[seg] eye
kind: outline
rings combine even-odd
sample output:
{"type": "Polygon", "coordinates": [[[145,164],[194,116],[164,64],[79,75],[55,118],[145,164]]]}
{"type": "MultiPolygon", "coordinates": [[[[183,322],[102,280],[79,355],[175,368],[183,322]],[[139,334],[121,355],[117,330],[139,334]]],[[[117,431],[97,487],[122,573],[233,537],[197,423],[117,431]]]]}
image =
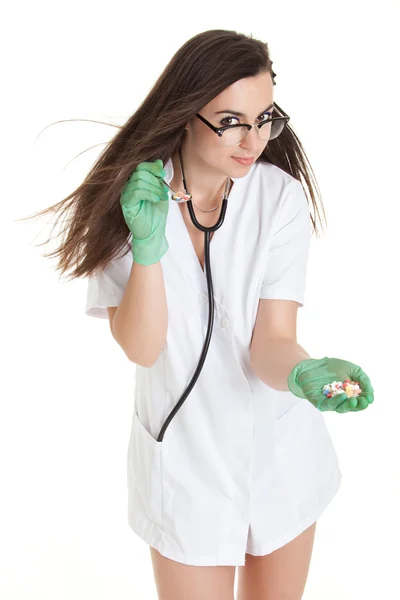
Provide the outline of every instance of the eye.
{"type": "Polygon", "coordinates": [[[227,117],[223,118],[220,122],[221,125],[233,125],[234,123],[225,122],[231,119],[234,119],[238,121],[239,119],[235,117],[231,116],[232,117],[227,117]]]}
{"type": "Polygon", "coordinates": [[[266,112],[261,115],[262,119],[261,117],[261,121],[263,121],[267,119],[271,116],[272,113],[266,112]]]}

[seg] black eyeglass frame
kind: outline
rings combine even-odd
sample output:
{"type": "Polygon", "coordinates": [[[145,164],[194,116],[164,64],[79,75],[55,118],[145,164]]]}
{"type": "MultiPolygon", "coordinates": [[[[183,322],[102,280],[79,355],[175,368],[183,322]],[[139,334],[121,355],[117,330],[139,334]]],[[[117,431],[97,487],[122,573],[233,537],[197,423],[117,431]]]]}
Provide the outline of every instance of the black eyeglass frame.
{"type": "Polygon", "coordinates": [[[278,117],[273,117],[271,116],[257,124],[250,125],[251,124],[244,124],[240,123],[221,127],[216,127],[206,120],[203,116],[196,112],[196,116],[201,120],[220,137],[222,137],[224,131],[230,129],[240,127],[247,127],[249,132],[252,129],[253,125],[256,125],[259,129],[265,124],[269,122],[276,121],[284,121],[285,125],[289,122],[290,118],[279,106],[275,102],[272,110],[276,109],[282,116],[278,117]]]}

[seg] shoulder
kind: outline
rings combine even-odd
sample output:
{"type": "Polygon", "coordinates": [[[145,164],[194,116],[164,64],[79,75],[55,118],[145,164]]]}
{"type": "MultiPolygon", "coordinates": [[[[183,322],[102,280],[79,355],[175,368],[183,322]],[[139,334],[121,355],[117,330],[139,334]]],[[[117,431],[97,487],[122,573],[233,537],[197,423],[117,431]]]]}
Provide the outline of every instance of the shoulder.
{"type": "Polygon", "coordinates": [[[276,165],[262,161],[260,161],[255,165],[254,174],[255,178],[266,182],[278,189],[294,188],[301,186],[301,182],[293,176],[276,165]]]}
{"type": "Polygon", "coordinates": [[[118,286],[122,288],[126,285],[132,268],[133,258],[131,248],[130,250],[131,243],[127,242],[127,249],[121,254],[120,252],[106,263],[104,267],[97,269],[88,279],[90,285],[103,285],[107,283],[118,286]]]}
{"type": "Polygon", "coordinates": [[[257,162],[248,179],[248,186],[244,189],[245,194],[254,199],[252,205],[254,210],[257,210],[261,216],[265,214],[266,218],[276,217],[278,213],[280,214],[284,208],[290,212],[296,211],[296,207],[304,211],[308,211],[308,201],[300,181],[279,167],[270,163],[262,162],[257,162]]]}

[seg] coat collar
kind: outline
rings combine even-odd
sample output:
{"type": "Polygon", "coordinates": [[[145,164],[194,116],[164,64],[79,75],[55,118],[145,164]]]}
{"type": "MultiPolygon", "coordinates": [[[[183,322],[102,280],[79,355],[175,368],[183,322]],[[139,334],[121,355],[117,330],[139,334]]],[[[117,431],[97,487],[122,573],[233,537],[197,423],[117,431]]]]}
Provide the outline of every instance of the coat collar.
{"type": "MultiPolygon", "coordinates": [[[[171,191],[169,191],[169,212],[166,229],[166,235],[169,246],[169,251],[164,257],[168,259],[169,269],[184,269],[188,285],[197,293],[208,294],[206,273],[201,267],[177,202],[172,199],[171,191]]],[[[215,232],[210,243],[210,256],[211,272],[216,301],[219,297],[219,282],[223,280],[224,259],[219,255],[229,250],[229,245],[234,238],[237,225],[237,219],[241,218],[242,205],[245,200],[240,192],[246,188],[246,182],[257,165],[256,161],[244,177],[230,177],[234,183],[229,193],[227,209],[224,222],[220,228],[215,232]]],[[[164,167],[166,172],[165,181],[170,184],[174,175],[174,171],[171,158],[169,158],[164,167]]]]}

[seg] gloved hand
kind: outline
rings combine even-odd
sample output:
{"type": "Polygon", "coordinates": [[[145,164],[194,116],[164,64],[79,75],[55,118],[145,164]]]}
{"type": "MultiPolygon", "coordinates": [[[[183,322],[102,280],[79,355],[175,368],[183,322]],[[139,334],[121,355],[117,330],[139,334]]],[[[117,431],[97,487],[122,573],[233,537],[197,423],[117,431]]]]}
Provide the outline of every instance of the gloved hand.
{"type": "Polygon", "coordinates": [[[341,359],[325,357],[320,359],[306,359],[295,365],[288,377],[288,386],[290,391],[297,396],[308,400],[320,411],[334,410],[339,413],[363,410],[369,406],[374,400],[374,392],[369,378],[358,365],[341,359]],[[345,392],[328,399],[323,393],[323,386],[334,381],[342,381],[347,379],[358,382],[362,391],[358,397],[348,398],[345,392]]]}
{"type": "Polygon", "coordinates": [[[139,163],[123,187],[120,198],[120,203],[124,217],[129,229],[132,233],[132,251],[134,262],[144,265],[150,265],[158,262],[167,251],[169,247],[165,234],[165,230],[169,206],[168,189],[160,180],[166,175],[161,158],[155,161],[139,163]]]}

